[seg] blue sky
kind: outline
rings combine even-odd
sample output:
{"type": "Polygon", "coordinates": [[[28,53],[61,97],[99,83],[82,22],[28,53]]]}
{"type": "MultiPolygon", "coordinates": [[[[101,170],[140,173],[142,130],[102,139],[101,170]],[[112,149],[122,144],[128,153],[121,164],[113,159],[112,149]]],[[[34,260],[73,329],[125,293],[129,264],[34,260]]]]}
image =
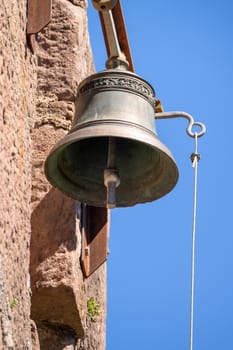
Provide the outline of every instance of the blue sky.
{"type": "MultiPolygon", "coordinates": [[[[121,0],[136,73],[150,82],[155,89],[158,98],[162,100],[165,110],[183,110],[193,115],[196,121],[200,121],[206,124],[207,134],[199,140],[199,150],[201,157],[199,164],[196,258],[195,310],[194,325],[194,349],[205,350],[233,349],[233,284],[232,169],[233,89],[233,2],[229,0],[216,1],[204,0],[189,1],[173,0],[128,1],[121,0]]],[[[129,208],[111,210],[110,255],[108,261],[108,289],[107,350],[154,350],[185,350],[189,348],[189,319],[191,260],[191,242],[193,187],[193,170],[189,158],[194,149],[193,140],[185,134],[186,121],[181,119],[157,121],[156,126],[160,139],[172,151],[177,163],[180,175],[178,184],[172,192],[158,201],[129,208]]],[[[92,47],[97,71],[104,69],[106,54],[97,13],[89,2],[89,25],[92,47]]]]}

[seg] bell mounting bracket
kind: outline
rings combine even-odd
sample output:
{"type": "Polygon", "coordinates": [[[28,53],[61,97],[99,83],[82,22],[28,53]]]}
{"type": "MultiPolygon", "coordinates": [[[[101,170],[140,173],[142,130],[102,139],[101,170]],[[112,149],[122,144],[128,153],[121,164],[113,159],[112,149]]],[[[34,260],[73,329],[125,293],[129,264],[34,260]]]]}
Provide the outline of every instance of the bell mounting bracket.
{"type": "Polygon", "coordinates": [[[116,68],[111,66],[111,64],[118,59],[122,63],[126,62],[128,70],[133,72],[134,70],[132,58],[125,24],[123,13],[120,0],[115,1],[97,0],[92,0],[94,7],[99,11],[99,15],[103,33],[105,44],[107,52],[109,58],[106,64],[108,68],[116,68]],[[105,6],[105,4],[111,4],[111,6],[105,6]]]}
{"type": "Polygon", "coordinates": [[[199,137],[203,136],[206,132],[206,127],[203,123],[199,122],[195,122],[193,117],[189,114],[185,112],[181,111],[170,111],[172,112],[167,112],[155,113],[155,119],[159,120],[162,119],[182,118],[183,118],[187,119],[189,123],[186,129],[186,132],[190,137],[195,138],[195,136],[199,137]],[[193,127],[197,127],[201,130],[198,132],[196,132],[192,131],[193,127]]]}
{"type": "Polygon", "coordinates": [[[28,18],[26,32],[28,45],[32,52],[33,53],[35,52],[36,42],[36,35],[40,32],[41,32],[44,27],[51,21],[52,4],[52,0],[28,0],[28,9],[27,7],[28,14],[28,18]]]}

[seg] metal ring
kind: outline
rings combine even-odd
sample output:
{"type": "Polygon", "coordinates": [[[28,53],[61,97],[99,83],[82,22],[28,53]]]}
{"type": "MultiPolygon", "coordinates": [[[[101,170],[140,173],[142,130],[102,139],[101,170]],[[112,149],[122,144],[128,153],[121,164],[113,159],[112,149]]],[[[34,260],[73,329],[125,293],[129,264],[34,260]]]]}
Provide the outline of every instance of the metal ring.
{"type": "Polygon", "coordinates": [[[199,122],[193,122],[193,120],[190,120],[190,122],[186,130],[187,133],[190,137],[195,138],[195,134],[196,134],[198,138],[202,136],[206,133],[206,127],[203,123],[199,122]],[[201,130],[198,132],[192,132],[192,128],[195,126],[198,126],[201,130]]]}

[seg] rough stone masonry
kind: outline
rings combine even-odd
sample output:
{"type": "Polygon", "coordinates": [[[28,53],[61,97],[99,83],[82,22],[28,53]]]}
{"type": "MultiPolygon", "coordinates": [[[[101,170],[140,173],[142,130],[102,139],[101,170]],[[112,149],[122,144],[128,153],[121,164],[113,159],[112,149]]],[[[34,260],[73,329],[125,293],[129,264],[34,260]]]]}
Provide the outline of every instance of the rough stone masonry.
{"type": "Polygon", "coordinates": [[[39,35],[36,53],[32,54],[26,42],[27,0],[0,0],[0,175],[0,196],[1,200],[0,213],[0,350],[59,350],[66,349],[105,350],[106,269],[104,264],[87,279],[83,278],[80,262],[81,241],[80,226],[80,204],[66,197],[57,190],[52,188],[45,178],[43,169],[44,161],[49,151],[56,142],[65,135],[70,126],[74,111],[74,102],[78,83],[94,71],[92,54],[90,49],[88,32],[85,0],[53,0],[52,21],[39,35]],[[94,297],[100,305],[101,312],[96,323],[91,321],[86,311],[87,297],[94,297]]]}

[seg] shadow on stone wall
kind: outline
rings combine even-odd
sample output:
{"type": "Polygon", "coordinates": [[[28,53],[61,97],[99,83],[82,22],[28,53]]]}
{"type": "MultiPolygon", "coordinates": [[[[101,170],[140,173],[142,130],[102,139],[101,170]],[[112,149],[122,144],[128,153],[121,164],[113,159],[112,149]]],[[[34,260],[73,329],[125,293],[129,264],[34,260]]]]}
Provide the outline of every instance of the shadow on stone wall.
{"type": "Polygon", "coordinates": [[[77,202],[62,194],[59,190],[52,188],[45,196],[34,210],[32,214],[31,221],[32,232],[31,241],[31,269],[35,272],[37,267],[44,261],[55,254],[62,246],[69,251],[77,250],[77,237],[76,233],[77,215],[77,202]]]}
{"type": "Polygon", "coordinates": [[[59,325],[55,325],[47,324],[46,321],[43,325],[43,323],[39,325],[38,329],[40,344],[40,349],[53,350],[72,350],[77,349],[76,346],[77,337],[73,330],[68,327],[66,327],[59,325]]]}

